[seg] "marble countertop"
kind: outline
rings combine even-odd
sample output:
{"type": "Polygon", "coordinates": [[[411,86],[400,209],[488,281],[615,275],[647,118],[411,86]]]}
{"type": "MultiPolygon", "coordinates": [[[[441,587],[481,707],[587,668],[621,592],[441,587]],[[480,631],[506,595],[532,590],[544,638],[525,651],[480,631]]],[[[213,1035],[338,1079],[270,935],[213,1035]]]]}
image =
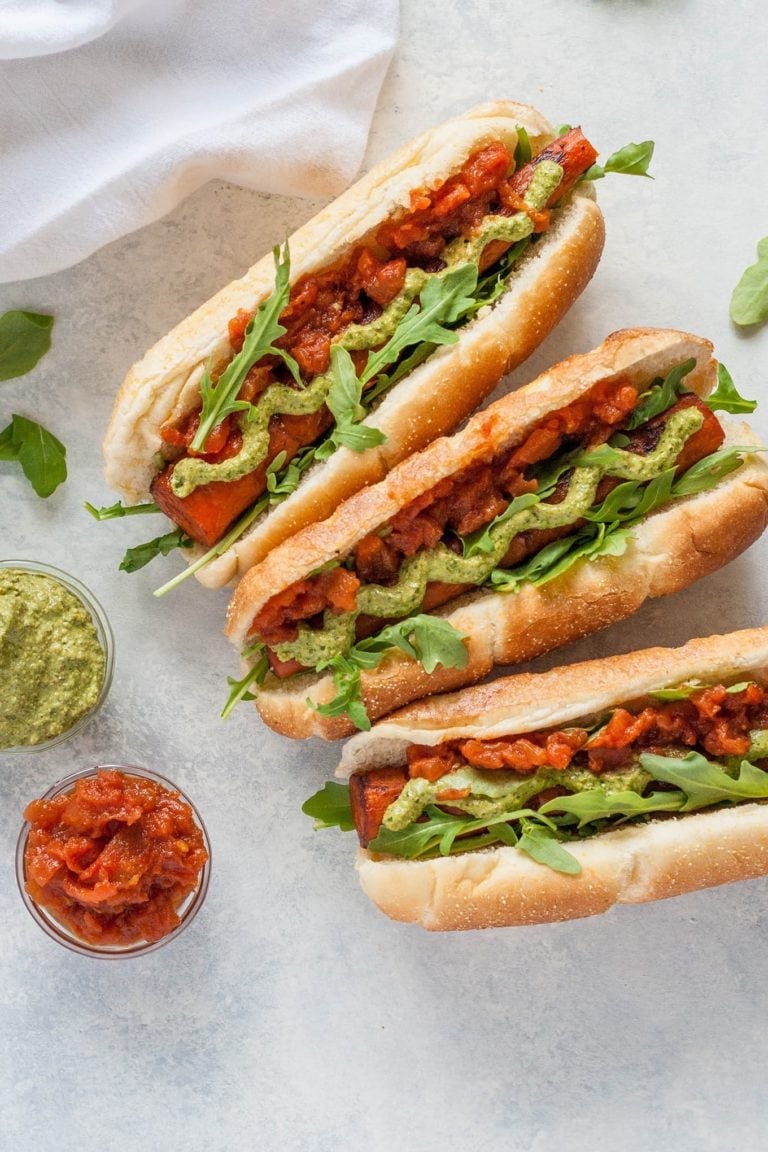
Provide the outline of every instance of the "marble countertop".
{"type": "MultiPolygon", "coordinates": [[[[314,206],[211,183],[163,220],[58,275],[2,288],[0,305],[56,313],[55,347],[32,376],[1,386],[0,424],[18,409],[43,420],[69,447],[70,481],[44,503],[6,466],[0,467],[1,556],[43,559],[79,576],[101,599],[115,628],[118,661],[111,696],[101,715],[80,736],[48,753],[0,758],[0,1146],[22,1152],[152,1152],[183,1147],[191,1152],[248,1152],[252,1149],[378,1150],[500,1146],[512,1150],[715,1152],[764,1146],[767,1031],[762,949],[768,942],[768,879],[561,925],[438,936],[389,922],[363,897],[352,867],[353,845],[334,832],[314,833],[299,805],[333,771],[338,751],[318,741],[292,744],[267,731],[246,706],[223,725],[217,717],[236,663],[221,631],[227,598],[189,581],[164,601],[150,595],[178,564],[172,557],[129,577],[115,570],[124,547],[143,535],[135,520],[98,525],[83,512],[83,501],[112,502],[101,475],[99,446],[116,388],[129,364],[166,330],[313,212],[314,206]],[[186,934],[154,955],[118,964],[82,959],[49,941],[27,915],[14,885],[13,851],[23,805],[68,771],[97,761],[143,764],[177,780],[203,812],[215,851],[208,903],[186,934]]],[[[401,44],[381,95],[369,146],[370,163],[422,128],[481,100],[506,96],[536,104],[555,122],[579,122],[606,154],[630,140],[656,139],[655,181],[614,178],[598,185],[609,237],[598,275],[564,322],[513,383],[625,326],[659,323],[710,336],[744,394],[763,396],[768,330],[742,335],[727,320],[730,291],[766,231],[768,160],[763,134],[768,82],[764,53],[768,19],[760,0],[584,0],[426,5],[404,0],[401,44]]],[[[768,538],[720,573],[537,666],[759,623],[768,618],[768,538]]],[[[768,435],[768,402],[754,423],[768,435]]]]}

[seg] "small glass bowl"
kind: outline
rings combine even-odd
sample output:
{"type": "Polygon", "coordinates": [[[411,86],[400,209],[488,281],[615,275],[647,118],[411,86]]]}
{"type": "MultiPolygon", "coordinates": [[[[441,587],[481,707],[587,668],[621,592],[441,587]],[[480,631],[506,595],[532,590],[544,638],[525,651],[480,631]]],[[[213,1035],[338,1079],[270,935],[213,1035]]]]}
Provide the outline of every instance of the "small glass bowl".
{"type": "Polygon", "coordinates": [[[0,754],[37,752],[47,750],[80,732],[99,711],[108,696],[112,681],[114,666],[114,637],[106,614],[94,595],[77,579],[59,569],[41,562],[22,560],[0,560],[0,569],[11,569],[50,577],[76,596],[93,619],[98,639],[105,656],[105,665],[103,683],[95,704],[70,727],[53,737],[40,743],[0,748],[0,754]]]}
{"type": "Polygon", "coordinates": [[[70,950],[85,956],[103,959],[115,959],[130,958],[155,951],[178,937],[193,920],[205,901],[210,880],[212,854],[207,829],[195,805],[181,789],[167,778],[144,768],[130,765],[102,764],[75,772],[57,782],[40,798],[44,800],[53,799],[70,788],[80,779],[96,775],[101,770],[114,770],[153,781],[178,794],[190,806],[195,822],[201,831],[208,858],[201,871],[198,886],[185,899],[177,910],[181,922],[168,934],[155,941],[140,941],[124,945],[96,945],[82,940],[45,909],[37,905],[26,890],[25,852],[31,825],[25,820],[19,835],[16,851],[16,879],[21,896],[30,915],[49,937],[70,950]]]}

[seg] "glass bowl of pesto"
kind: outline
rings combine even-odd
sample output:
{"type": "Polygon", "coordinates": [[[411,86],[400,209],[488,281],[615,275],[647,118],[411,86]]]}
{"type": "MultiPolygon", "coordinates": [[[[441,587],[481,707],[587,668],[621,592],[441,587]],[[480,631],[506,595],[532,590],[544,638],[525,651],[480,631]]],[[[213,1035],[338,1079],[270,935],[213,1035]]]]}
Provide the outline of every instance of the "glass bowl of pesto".
{"type": "Polygon", "coordinates": [[[91,592],[73,576],[47,564],[25,560],[0,560],[0,753],[43,751],[78,733],[103,705],[111,685],[114,660],[114,639],[106,614],[91,592]]]}
{"type": "Polygon", "coordinates": [[[26,806],[16,851],[16,875],[19,891],[30,915],[52,940],[81,955],[104,959],[129,958],[155,951],[180,935],[196,916],[206,898],[211,872],[211,845],[204,822],[191,799],[166,777],[139,766],[106,764],[85,768],[66,776],[26,806]]]}

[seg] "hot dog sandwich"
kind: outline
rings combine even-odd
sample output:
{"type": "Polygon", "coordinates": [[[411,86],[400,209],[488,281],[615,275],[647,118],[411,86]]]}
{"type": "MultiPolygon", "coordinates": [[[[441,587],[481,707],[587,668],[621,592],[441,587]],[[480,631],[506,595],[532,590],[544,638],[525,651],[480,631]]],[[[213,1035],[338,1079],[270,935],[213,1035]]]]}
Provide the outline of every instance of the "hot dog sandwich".
{"type": "Polygon", "coordinates": [[[340,768],[350,784],[330,783],[304,806],[320,827],[356,828],[361,844],[357,865],[363,889],[389,916],[438,931],[563,920],[603,912],[616,903],[640,903],[767,873],[768,860],[768,627],[692,641],[679,649],[655,648],[531,675],[509,677],[407,707],[346,744],[340,768]]]}
{"type": "Polygon", "coordinates": [[[459,434],[437,441],[394,468],[384,480],[347,500],[327,521],[305,529],[273,552],[242,579],[230,605],[227,633],[243,655],[247,671],[230,698],[253,694],[264,721],[290,736],[343,736],[409,701],[478,680],[495,665],[521,662],[630,615],[647,599],[680,590],[738,555],[763,531],[768,513],[768,470],[752,432],[742,423],[724,422],[716,412],[745,412],[755,406],[740,396],[706,340],[675,331],[638,329],[615,333],[593,352],[571,357],[473,417],[459,434]]]}

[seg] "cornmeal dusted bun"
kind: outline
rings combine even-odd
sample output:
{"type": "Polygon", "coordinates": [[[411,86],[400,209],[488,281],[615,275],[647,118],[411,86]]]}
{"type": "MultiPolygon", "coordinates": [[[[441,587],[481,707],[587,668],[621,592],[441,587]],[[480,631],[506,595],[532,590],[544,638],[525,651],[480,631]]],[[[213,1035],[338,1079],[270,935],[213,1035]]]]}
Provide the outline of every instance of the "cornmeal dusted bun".
{"type": "MultiPolygon", "coordinates": [[[[500,376],[525,360],[566,312],[593,275],[604,243],[604,224],[591,185],[579,185],[558,208],[555,221],[517,263],[503,296],[462,328],[459,344],[442,346],[392,390],[364,423],[381,429],[388,438],[384,445],[359,454],[342,447],[325,463],[314,466],[286,502],[262,516],[235,545],[196,574],[203,583],[213,587],[232,581],[297,530],[330,514],[342,500],[365,485],[379,481],[393,464],[456,426],[492,391],[500,376]]],[[[207,361],[231,356],[226,324],[241,309],[253,311],[274,289],[274,264],[271,252],[201,307],[155,345],[129,373],[120,390],[104,443],[107,482],[130,504],[149,499],[164,424],[174,424],[199,405],[200,382],[207,361]]],[[[292,280],[331,265],[390,216],[408,207],[412,190],[437,186],[459,169],[471,151],[498,139],[515,151],[518,125],[527,129],[535,155],[554,135],[551,125],[532,107],[500,100],[480,106],[414,139],[374,169],[290,237],[292,280]]],[[[205,550],[197,545],[184,553],[192,561],[205,550]]]]}
{"type": "MultiPolygon", "coordinates": [[[[435,613],[467,636],[468,662],[464,669],[438,666],[432,674],[397,651],[388,655],[377,668],[362,673],[363,698],[370,718],[377,718],[410,701],[480,680],[496,664],[518,664],[633,614],[645,600],[678,591],[733,559],[760,535],[768,520],[768,467],[757,454],[713,489],[681,500],[651,515],[636,528],[624,554],[577,562],[567,572],[540,586],[525,585],[514,595],[479,590],[465,595],[435,613]]],[[[702,396],[710,392],[717,370],[708,341],[675,331],[635,329],[612,334],[597,350],[559,363],[525,388],[507,396],[476,415],[458,435],[437,441],[393,470],[383,482],[352,497],[326,521],[303,530],[249,572],[241,582],[230,605],[227,634],[240,649],[247,643],[248,631],[257,612],[272,597],[330,561],[347,556],[356,543],[442,479],[523,440],[533,425],[549,412],[572,402],[595,384],[620,374],[642,385],[691,357],[697,362],[685,382],[702,396]]],[[[263,720],[278,731],[297,738],[319,735],[333,740],[355,731],[346,716],[322,716],[306,702],[328,703],[337,693],[330,674],[301,673],[281,682],[270,676],[256,692],[256,703],[263,720]]],[[[726,426],[726,446],[759,443],[743,423],[730,426],[726,426]]]]}
{"type": "MultiPolygon", "coordinates": [[[[596,835],[567,847],[582,867],[579,875],[565,875],[538,864],[515,848],[505,846],[423,861],[380,856],[360,849],[356,865],[364,892],[391,918],[416,923],[430,930],[453,930],[565,920],[601,913],[617,903],[641,903],[768,873],[768,804],[748,803],[712,811],[671,817],[596,835]]],[[[338,774],[403,762],[408,743],[433,744],[468,737],[488,739],[577,723],[616,706],[642,707],[649,692],[690,679],[729,684],[748,678],[768,682],[768,627],[694,640],[678,649],[655,648],[551,670],[544,673],[513,676],[412,705],[351,740],[344,749],[338,774]]]]}

